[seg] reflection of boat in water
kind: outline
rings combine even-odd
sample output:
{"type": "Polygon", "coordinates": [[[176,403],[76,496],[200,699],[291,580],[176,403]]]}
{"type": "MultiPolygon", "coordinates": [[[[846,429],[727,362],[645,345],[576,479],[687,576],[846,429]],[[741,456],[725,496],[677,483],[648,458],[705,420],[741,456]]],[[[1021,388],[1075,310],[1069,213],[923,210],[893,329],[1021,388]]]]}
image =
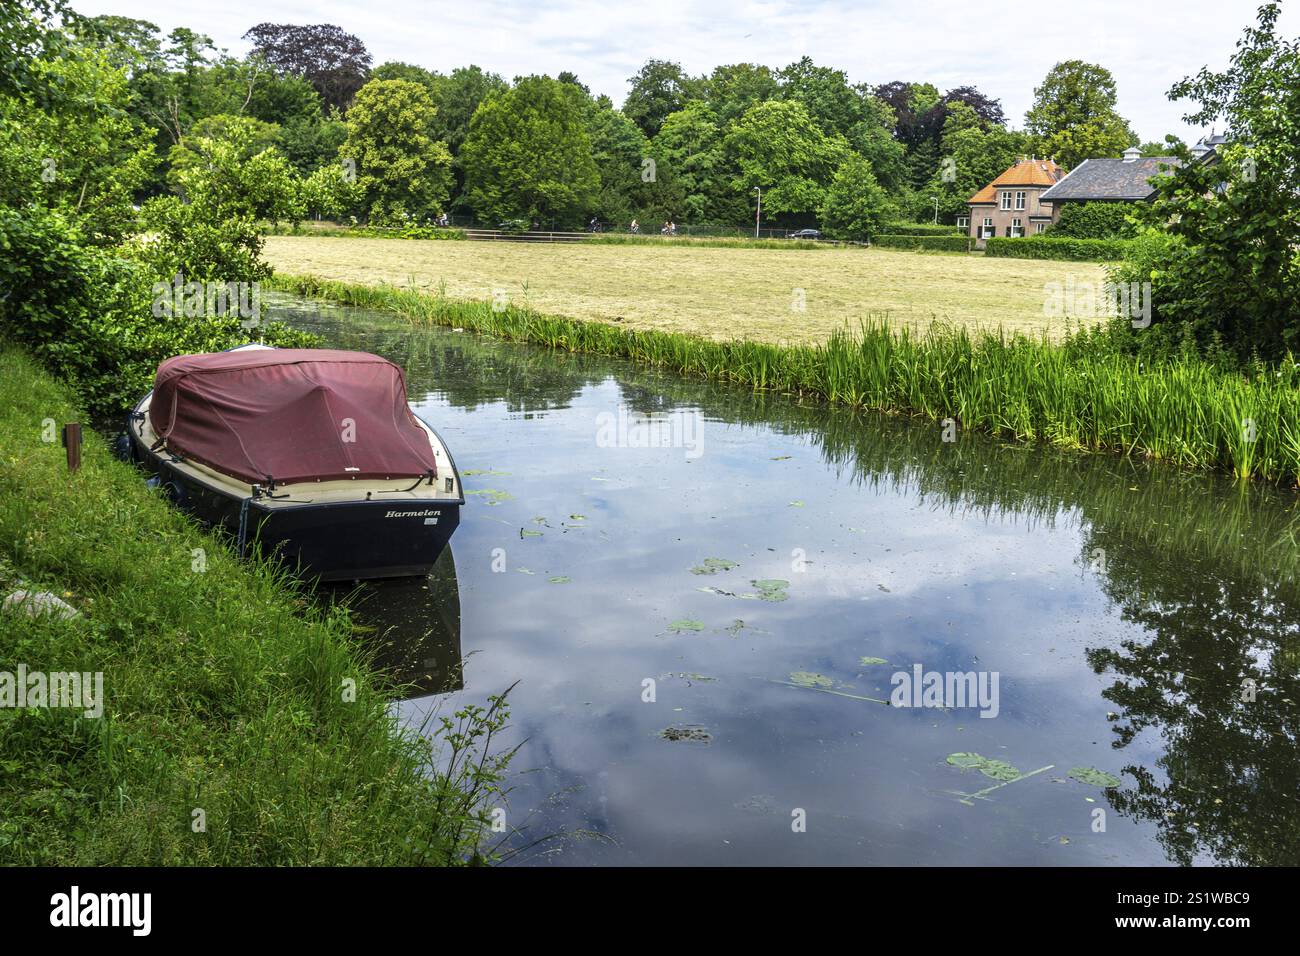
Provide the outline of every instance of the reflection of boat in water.
{"type": "Polygon", "coordinates": [[[458,691],[464,687],[460,635],[460,605],[457,575],[451,547],[444,548],[428,577],[365,582],[353,587],[323,586],[317,591],[328,599],[346,601],[356,623],[366,628],[365,647],[374,654],[375,667],[405,687],[401,696],[407,698],[458,691]]]}

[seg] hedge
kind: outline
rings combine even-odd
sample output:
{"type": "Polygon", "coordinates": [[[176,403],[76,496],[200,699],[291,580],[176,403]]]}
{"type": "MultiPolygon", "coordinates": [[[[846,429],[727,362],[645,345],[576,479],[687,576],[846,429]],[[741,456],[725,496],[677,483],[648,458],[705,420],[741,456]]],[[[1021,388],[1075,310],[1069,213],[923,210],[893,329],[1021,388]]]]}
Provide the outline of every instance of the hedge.
{"type": "Polygon", "coordinates": [[[873,237],[872,244],[880,247],[929,251],[969,252],[972,240],[963,235],[911,235],[887,234],[873,237]]]}
{"type": "Polygon", "coordinates": [[[985,255],[992,257],[1086,261],[1115,261],[1123,259],[1132,240],[1120,239],[1080,239],[1046,236],[1028,237],[991,237],[986,242],[985,255]]]}
{"type": "Polygon", "coordinates": [[[952,225],[921,223],[894,222],[887,225],[884,232],[891,236],[941,236],[964,235],[966,231],[963,227],[952,225]]]}

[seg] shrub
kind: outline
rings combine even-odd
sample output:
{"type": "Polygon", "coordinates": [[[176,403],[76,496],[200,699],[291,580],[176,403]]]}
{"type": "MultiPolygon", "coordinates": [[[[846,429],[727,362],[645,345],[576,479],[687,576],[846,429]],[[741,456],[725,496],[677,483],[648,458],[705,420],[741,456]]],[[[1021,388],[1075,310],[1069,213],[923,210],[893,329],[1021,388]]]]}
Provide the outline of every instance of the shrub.
{"type": "Polygon", "coordinates": [[[1115,261],[1124,258],[1131,240],[1117,239],[1083,239],[1059,238],[1047,235],[1028,237],[993,237],[986,241],[986,256],[995,257],[1083,261],[1115,261]]]}
{"type": "Polygon", "coordinates": [[[1138,204],[1129,202],[1074,202],[1061,204],[1060,219],[1050,228],[1050,237],[1095,239],[1131,238],[1136,234],[1137,226],[1131,219],[1140,212],[1138,204]]]}
{"type": "Polygon", "coordinates": [[[876,235],[872,239],[873,245],[889,248],[909,249],[925,251],[970,252],[972,242],[968,237],[960,235],[890,235],[876,235]]]}
{"type": "Polygon", "coordinates": [[[887,224],[880,232],[893,236],[966,236],[966,230],[962,227],[954,225],[923,223],[892,222],[887,224]]]}

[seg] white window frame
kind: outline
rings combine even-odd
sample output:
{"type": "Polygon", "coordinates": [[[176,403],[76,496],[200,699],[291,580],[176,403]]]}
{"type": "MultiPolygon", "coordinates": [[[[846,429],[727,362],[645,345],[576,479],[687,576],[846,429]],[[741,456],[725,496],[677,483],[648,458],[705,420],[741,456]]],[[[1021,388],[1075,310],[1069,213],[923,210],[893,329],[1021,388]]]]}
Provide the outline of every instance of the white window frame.
{"type": "Polygon", "coordinates": [[[1027,191],[1017,191],[1015,194],[1015,210],[1025,210],[1027,202],[1027,191]]]}
{"type": "Polygon", "coordinates": [[[1000,194],[1000,209],[1006,211],[1012,210],[1011,204],[1012,200],[1011,191],[1003,190],[1000,194]]]}
{"type": "Polygon", "coordinates": [[[980,230],[979,238],[983,239],[993,237],[996,233],[992,217],[984,217],[980,230]]]}
{"type": "Polygon", "coordinates": [[[956,225],[960,228],[968,228],[970,224],[970,216],[958,216],[956,220],[956,225]]]}
{"type": "Polygon", "coordinates": [[[1039,234],[1044,232],[1047,224],[1042,222],[1035,223],[1035,233],[1039,234]]]}
{"type": "Polygon", "coordinates": [[[1012,218],[1011,225],[1009,231],[1010,237],[1024,237],[1023,220],[1020,218],[1012,218]]]}

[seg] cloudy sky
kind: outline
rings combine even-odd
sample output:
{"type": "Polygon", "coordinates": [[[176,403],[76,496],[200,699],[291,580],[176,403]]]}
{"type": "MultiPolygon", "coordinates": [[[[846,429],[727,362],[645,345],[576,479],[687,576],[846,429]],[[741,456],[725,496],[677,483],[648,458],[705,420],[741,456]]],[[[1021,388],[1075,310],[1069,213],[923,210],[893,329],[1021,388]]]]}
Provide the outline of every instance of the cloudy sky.
{"type": "MultiPolygon", "coordinates": [[[[396,59],[443,71],[472,62],[507,77],[572,70],[594,91],[622,102],[629,78],[647,58],[675,59],[693,73],[707,72],[717,64],[749,61],[780,67],[807,53],[818,63],[845,70],[852,82],[930,81],[943,90],[968,83],[1001,100],[1012,125],[1021,125],[1036,86],[1056,61],[1079,58],[1103,64],[1117,76],[1120,109],[1145,142],[1171,132],[1194,139],[1198,133],[1181,122],[1185,107],[1164,96],[1172,82],[1204,65],[1223,66],[1258,5],[1257,0],[1184,0],[1176,4],[1146,4],[1125,0],[1080,0],[1032,5],[928,0],[553,0],[461,0],[454,2],[403,0],[223,0],[71,0],[83,14],[109,13],[151,20],[165,31],[184,25],[205,33],[234,54],[248,50],[241,34],[257,22],[335,23],[363,39],[377,63],[396,59]]],[[[1300,2],[1282,11],[1281,32],[1288,37],[1300,34],[1300,2]]]]}

